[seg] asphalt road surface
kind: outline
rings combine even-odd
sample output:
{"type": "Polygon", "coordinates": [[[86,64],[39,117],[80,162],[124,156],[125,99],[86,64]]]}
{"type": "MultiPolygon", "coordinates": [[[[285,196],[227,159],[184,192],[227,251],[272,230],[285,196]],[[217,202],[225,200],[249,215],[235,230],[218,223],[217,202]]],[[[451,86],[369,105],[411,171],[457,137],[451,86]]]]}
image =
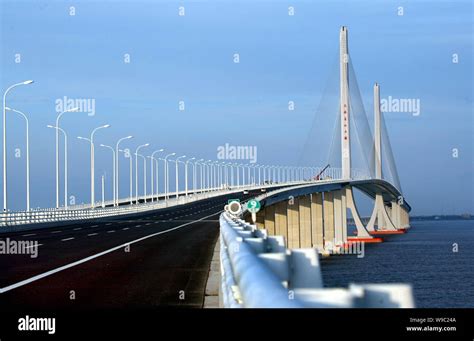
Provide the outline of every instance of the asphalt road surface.
{"type": "Polygon", "coordinates": [[[207,277],[215,243],[219,232],[218,218],[229,198],[244,199],[259,193],[255,191],[245,194],[221,196],[165,210],[157,210],[136,218],[127,218],[42,229],[0,235],[0,240],[23,240],[36,241],[40,244],[37,257],[33,258],[29,255],[0,254],[0,312],[22,311],[30,309],[41,310],[89,310],[99,308],[135,309],[171,306],[202,307],[207,277]]]}

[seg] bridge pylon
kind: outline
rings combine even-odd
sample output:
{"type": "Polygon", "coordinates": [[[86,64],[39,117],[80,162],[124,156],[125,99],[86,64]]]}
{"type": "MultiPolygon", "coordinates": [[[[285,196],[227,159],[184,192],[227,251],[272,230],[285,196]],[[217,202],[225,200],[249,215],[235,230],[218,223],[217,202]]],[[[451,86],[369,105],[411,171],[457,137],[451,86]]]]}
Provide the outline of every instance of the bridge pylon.
{"type": "MultiPolygon", "coordinates": [[[[408,214],[398,201],[395,200],[391,201],[391,206],[387,207],[384,202],[383,197],[381,192],[377,192],[375,199],[374,208],[370,219],[367,225],[367,229],[371,234],[382,233],[388,233],[402,231],[409,226],[409,221],[408,214]],[[375,228],[377,225],[377,231],[375,228]]],[[[375,83],[374,88],[374,131],[375,153],[375,179],[382,179],[382,168],[381,133],[381,123],[380,96],[380,87],[378,83],[375,83]]]]}

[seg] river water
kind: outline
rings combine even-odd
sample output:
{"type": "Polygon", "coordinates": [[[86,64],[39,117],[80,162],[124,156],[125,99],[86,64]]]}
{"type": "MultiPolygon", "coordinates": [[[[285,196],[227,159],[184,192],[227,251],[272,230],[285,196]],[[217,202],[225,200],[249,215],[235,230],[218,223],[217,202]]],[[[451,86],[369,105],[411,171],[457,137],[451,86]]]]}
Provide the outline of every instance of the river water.
{"type": "Polygon", "coordinates": [[[411,222],[412,227],[407,234],[384,237],[384,242],[379,244],[366,244],[364,258],[359,258],[355,255],[344,255],[334,256],[321,260],[324,285],[328,287],[346,287],[350,283],[412,283],[417,308],[431,308],[474,307],[474,220],[463,220],[441,221],[419,221],[411,222]]]}

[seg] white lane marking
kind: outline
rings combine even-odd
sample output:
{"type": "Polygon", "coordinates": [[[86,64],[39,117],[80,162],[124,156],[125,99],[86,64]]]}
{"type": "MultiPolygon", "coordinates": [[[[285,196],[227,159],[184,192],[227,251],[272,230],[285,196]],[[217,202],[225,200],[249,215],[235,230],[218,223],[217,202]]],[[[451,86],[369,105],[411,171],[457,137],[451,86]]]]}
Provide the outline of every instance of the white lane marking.
{"type": "MultiPolygon", "coordinates": [[[[156,236],[170,232],[206,219],[210,217],[221,213],[221,210],[219,212],[209,215],[198,220],[195,220],[166,230],[154,233],[125,243],[101,252],[82,259],[40,274],[5,287],[0,289],[0,294],[28,284],[49,276],[59,272],[73,267],[89,261],[125,247],[156,236]]],[[[43,244],[38,244],[39,246],[43,244]]]]}
{"type": "Polygon", "coordinates": [[[127,228],[123,228],[122,230],[129,230],[128,226],[127,228]]]}
{"type": "MultiPolygon", "coordinates": [[[[38,247],[44,245],[42,244],[38,244],[34,245],[31,245],[24,248],[27,249],[33,247],[38,247]]],[[[0,292],[1,294],[1,290],[0,288],[0,292]]]]}
{"type": "Polygon", "coordinates": [[[107,233],[114,233],[116,231],[114,230],[109,230],[111,231],[107,231],[107,233]]]}
{"type": "Polygon", "coordinates": [[[32,233],[28,234],[22,235],[22,237],[34,236],[37,234],[35,233],[32,233]]]}
{"type": "Polygon", "coordinates": [[[93,225],[90,227],[95,228],[93,227],[98,227],[98,225],[93,225]]]}
{"type": "Polygon", "coordinates": [[[73,230],[75,231],[80,230],[82,230],[82,228],[74,228],[73,230]]]}
{"type": "Polygon", "coordinates": [[[151,223],[147,223],[144,225],[148,226],[152,224],[151,223]]]}
{"type": "Polygon", "coordinates": [[[111,223],[108,223],[104,225],[109,226],[113,224],[111,223]]]}
{"type": "Polygon", "coordinates": [[[61,240],[62,242],[75,239],[74,237],[69,237],[71,238],[66,238],[61,240]]]}
{"type": "Polygon", "coordinates": [[[53,234],[54,233],[59,233],[63,231],[52,231],[51,233],[53,234]]]}
{"type": "Polygon", "coordinates": [[[93,236],[99,234],[97,233],[92,233],[90,234],[86,235],[88,236],[93,236]]]}
{"type": "Polygon", "coordinates": [[[141,227],[143,225],[137,225],[134,227],[141,227]]]}

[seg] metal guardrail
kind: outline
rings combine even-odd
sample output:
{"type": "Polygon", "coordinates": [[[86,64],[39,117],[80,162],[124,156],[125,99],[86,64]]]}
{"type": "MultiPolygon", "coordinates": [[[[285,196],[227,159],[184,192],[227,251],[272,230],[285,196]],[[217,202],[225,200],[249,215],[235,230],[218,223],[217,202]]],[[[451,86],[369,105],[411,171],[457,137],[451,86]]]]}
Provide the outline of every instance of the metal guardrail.
{"type": "Polygon", "coordinates": [[[285,248],[283,236],[268,236],[265,230],[259,230],[254,226],[225,212],[220,215],[220,251],[221,273],[220,294],[223,307],[230,308],[360,308],[369,307],[414,308],[414,302],[411,285],[405,284],[352,284],[347,288],[323,288],[318,253],[316,249],[297,249],[289,250],[285,248]]]}

